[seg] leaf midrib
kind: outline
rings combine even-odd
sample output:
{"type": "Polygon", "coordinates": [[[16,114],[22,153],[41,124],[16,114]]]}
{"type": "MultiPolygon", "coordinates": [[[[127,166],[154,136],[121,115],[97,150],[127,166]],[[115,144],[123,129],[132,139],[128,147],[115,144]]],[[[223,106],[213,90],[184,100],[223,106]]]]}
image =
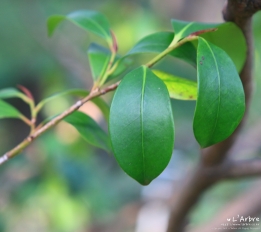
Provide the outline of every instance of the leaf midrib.
{"type": "Polygon", "coordinates": [[[220,87],[221,85],[220,78],[221,80],[219,70],[216,58],[215,59],[215,55],[213,51],[207,42],[203,39],[203,42],[206,43],[206,44],[210,51],[213,57],[217,72],[218,76],[218,80],[219,84],[218,89],[218,108],[216,117],[215,124],[213,128],[212,133],[210,139],[211,140],[212,140],[214,133],[214,132],[216,129],[219,115],[220,111],[220,98],[221,94],[220,93],[221,91],[220,90],[221,88],[220,87]]]}
{"type": "Polygon", "coordinates": [[[144,95],[145,91],[146,75],[146,69],[147,68],[143,67],[143,75],[142,86],[141,101],[140,110],[141,120],[140,124],[141,122],[141,135],[142,158],[143,174],[143,179],[145,182],[145,162],[144,145],[144,129],[143,120],[144,104],[144,95]]]}

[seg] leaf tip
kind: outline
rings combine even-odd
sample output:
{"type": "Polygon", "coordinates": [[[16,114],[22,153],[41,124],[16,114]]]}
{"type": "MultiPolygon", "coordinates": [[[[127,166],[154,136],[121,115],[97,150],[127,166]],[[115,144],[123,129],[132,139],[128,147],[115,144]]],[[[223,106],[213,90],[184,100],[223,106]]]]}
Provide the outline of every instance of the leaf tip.
{"type": "Polygon", "coordinates": [[[65,19],[65,16],[61,15],[52,15],[54,16],[50,16],[47,20],[47,27],[48,37],[51,37],[53,34],[58,25],[65,19]]]}

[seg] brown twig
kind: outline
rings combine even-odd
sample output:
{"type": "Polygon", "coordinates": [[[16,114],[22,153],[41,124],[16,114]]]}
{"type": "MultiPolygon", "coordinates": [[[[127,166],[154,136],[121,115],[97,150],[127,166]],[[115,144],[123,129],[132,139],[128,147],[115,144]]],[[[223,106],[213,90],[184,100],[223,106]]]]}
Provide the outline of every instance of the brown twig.
{"type": "MultiPolygon", "coordinates": [[[[206,177],[205,168],[212,167],[218,165],[224,161],[228,152],[238,137],[239,132],[246,119],[246,113],[243,120],[243,121],[234,133],[226,140],[202,151],[202,157],[201,161],[190,175],[184,182],[184,183],[180,188],[176,197],[172,199],[171,213],[167,232],[178,232],[183,231],[186,218],[190,210],[197,202],[204,191],[214,184],[217,181],[206,177]]],[[[245,93],[246,101],[246,112],[248,112],[249,104],[252,92],[252,51],[253,53],[252,44],[252,28],[251,23],[252,15],[257,11],[261,9],[261,0],[228,0],[223,12],[224,18],[225,20],[234,22],[242,31],[246,39],[248,49],[247,52],[247,56],[245,64],[240,74],[245,93]]]]}
{"type": "Polygon", "coordinates": [[[118,86],[120,82],[111,85],[103,89],[98,89],[94,90],[87,96],[83,99],[78,101],[68,109],[66,110],[62,113],[40,128],[30,135],[18,145],[14,148],[11,150],[7,152],[1,157],[0,158],[0,165],[1,165],[18,154],[23,150],[29,145],[31,144],[33,140],[34,140],[48,130],[56,125],[66,117],[78,109],[84,104],[90,100],[94,98],[102,95],[111,91],[115,90],[118,86]]]}

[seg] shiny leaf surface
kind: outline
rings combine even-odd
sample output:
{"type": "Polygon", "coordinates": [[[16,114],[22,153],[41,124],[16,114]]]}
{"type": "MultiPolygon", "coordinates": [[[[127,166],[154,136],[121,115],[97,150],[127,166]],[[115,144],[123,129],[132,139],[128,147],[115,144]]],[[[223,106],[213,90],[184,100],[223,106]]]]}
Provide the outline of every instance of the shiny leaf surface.
{"type": "Polygon", "coordinates": [[[198,45],[197,65],[198,71],[198,98],[197,100],[193,127],[195,136],[201,147],[206,147],[222,141],[231,135],[240,122],[243,116],[245,108],[245,101],[244,92],[241,81],[239,77],[236,69],[231,59],[222,49],[208,42],[204,38],[199,38],[198,45]]]}
{"type": "Polygon", "coordinates": [[[117,89],[113,99],[110,115],[109,130],[114,154],[119,164],[126,173],[143,185],[147,185],[163,171],[167,165],[171,157],[174,141],[174,127],[170,102],[168,91],[164,83],[154,74],[147,68],[143,66],[132,71],[125,76],[117,89]]]}

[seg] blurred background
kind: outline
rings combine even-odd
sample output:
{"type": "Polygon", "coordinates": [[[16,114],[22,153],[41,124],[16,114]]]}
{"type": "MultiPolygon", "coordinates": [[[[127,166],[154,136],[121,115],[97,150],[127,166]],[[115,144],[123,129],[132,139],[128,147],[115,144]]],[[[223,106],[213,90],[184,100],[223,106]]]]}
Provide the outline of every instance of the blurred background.
{"type": "MultiPolygon", "coordinates": [[[[195,102],[186,102],[172,100],[175,119],[176,133],[175,148],[171,162],[165,172],[147,187],[142,187],[129,177],[120,169],[112,155],[88,145],[81,139],[76,130],[66,123],[62,123],[39,138],[20,155],[0,167],[0,232],[153,232],[165,232],[169,210],[168,206],[176,187],[199,160],[199,148],[193,136],[192,125],[195,102]]],[[[27,87],[38,101],[57,92],[73,88],[91,88],[92,81],[86,53],[87,48],[92,41],[100,42],[97,37],[87,33],[68,22],[62,23],[51,39],[47,37],[46,21],[49,16],[55,14],[66,14],[79,9],[88,9],[102,12],[108,19],[119,43],[119,53],[124,54],[140,39],[146,35],[159,31],[172,31],[170,19],[174,18],[182,20],[208,22],[222,22],[222,10],[224,1],[208,0],[160,0],[95,0],[54,1],[48,0],[0,0],[0,88],[15,87],[19,84],[27,87]]],[[[206,193],[191,213],[188,230],[199,227],[214,220],[222,211],[250,189],[260,189],[260,183],[253,179],[221,182],[206,193]]],[[[257,91],[261,84],[260,76],[261,34],[261,13],[254,17],[255,55],[256,60],[255,71],[255,92],[248,122],[243,134],[230,155],[240,159],[258,156],[261,150],[260,140],[261,134],[261,110],[260,101],[261,93],[257,91]]],[[[0,120],[0,154],[4,153],[23,140],[30,130],[20,120],[0,120]]],[[[195,70],[184,62],[171,58],[167,58],[157,66],[165,71],[194,80],[196,76],[195,70]]],[[[64,97],[49,103],[43,110],[41,115],[42,119],[60,112],[70,106],[76,99],[64,97]]],[[[106,131],[107,127],[100,111],[93,104],[86,104],[85,109],[106,131]]],[[[10,102],[27,116],[30,110],[19,100],[11,98],[10,102]]],[[[104,97],[109,105],[112,94],[104,97]]],[[[256,213],[261,216],[260,210],[256,213]]]]}

